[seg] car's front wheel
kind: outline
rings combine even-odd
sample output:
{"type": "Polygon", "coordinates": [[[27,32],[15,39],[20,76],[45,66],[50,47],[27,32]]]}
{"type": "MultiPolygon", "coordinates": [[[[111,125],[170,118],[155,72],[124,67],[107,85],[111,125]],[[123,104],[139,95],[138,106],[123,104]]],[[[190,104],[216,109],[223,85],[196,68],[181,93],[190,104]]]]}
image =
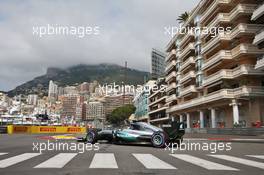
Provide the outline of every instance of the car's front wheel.
{"type": "Polygon", "coordinates": [[[94,144],[96,141],[96,132],[94,131],[89,131],[87,134],[86,141],[87,139],[87,143],[91,143],[94,144]]]}
{"type": "Polygon", "coordinates": [[[165,133],[159,132],[157,132],[153,134],[151,140],[153,146],[159,148],[164,147],[167,141],[167,137],[166,137],[165,133]]]}

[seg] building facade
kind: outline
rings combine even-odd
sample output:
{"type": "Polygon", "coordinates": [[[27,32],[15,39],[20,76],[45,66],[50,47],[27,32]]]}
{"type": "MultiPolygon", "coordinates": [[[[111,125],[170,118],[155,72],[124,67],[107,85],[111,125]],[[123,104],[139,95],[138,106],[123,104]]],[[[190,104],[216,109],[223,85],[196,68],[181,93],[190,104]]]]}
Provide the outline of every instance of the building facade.
{"type": "Polygon", "coordinates": [[[211,128],[230,128],[237,126],[251,127],[255,121],[264,121],[264,72],[255,68],[258,58],[263,55],[264,49],[260,48],[252,43],[256,35],[264,26],[259,21],[251,21],[252,15],[259,5],[260,1],[252,0],[202,0],[191,12],[187,21],[183,24],[182,28],[198,28],[202,27],[218,29],[221,28],[227,29],[229,26],[230,31],[201,32],[181,32],[175,35],[168,44],[166,49],[168,53],[166,60],[167,64],[166,69],[166,80],[168,87],[166,91],[168,96],[166,100],[168,107],[166,111],[170,116],[175,118],[180,121],[185,121],[187,128],[202,128],[206,127],[211,128]]]}
{"type": "Polygon", "coordinates": [[[58,93],[58,85],[51,80],[50,79],[49,84],[48,97],[51,99],[57,99],[58,93]]]}
{"type": "Polygon", "coordinates": [[[124,105],[131,104],[133,104],[133,95],[127,94],[124,95],[122,94],[118,95],[115,95],[105,96],[102,100],[103,105],[104,103],[105,109],[105,114],[107,118],[110,114],[111,114],[113,110],[124,105]]]}
{"type": "MultiPolygon", "coordinates": [[[[143,90],[136,94],[136,95],[134,99],[133,100],[134,105],[136,109],[135,112],[135,119],[139,121],[144,121],[149,122],[148,107],[148,103],[149,103],[148,99],[149,95],[150,95],[148,90],[143,90]]],[[[156,82],[153,80],[149,80],[144,86],[146,87],[143,89],[151,89],[153,85],[154,86],[156,82]]]]}
{"type": "Polygon", "coordinates": [[[167,99],[166,90],[166,85],[165,80],[163,77],[162,79],[158,79],[156,83],[157,87],[158,88],[152,89],[151,88],[151,92],[148,98],[148,108],[149,122],[154,125],[159,126],[164,123],[168,123],[168,122],[170,119],[168,115],[166,113],[166,109],[168,108],[166,104],[166,97],[167,99]]]}
{"type": "Polygon", "coordinates": [[[67,94],[62,97],[62,110],[61,117],[64,119],[72,118],[72,119],[76,116],[76,112],[77,104],[78,95],[72,94],[67,94]]]}
{"type": "MultiPolygon", "coordinates": [[[[255,10],[252,15],[251,20],[255,23],[259,23],[264,24],[264,2],[262,2],[255,10]]],[[[264,28],[262,28],[262,29],[258,31],[254,39],[253,44],[258,46],[260,48],[264,48],[264,28]]],[[[257,64],[255,66],[256,69],[260,70],[264,70],[264,53],[258,57],[257,64]]]]}
{"type": "Polygon", "coordinates": [[[157,78],[165,76],[165,57],[166,57],[165,53],[162,52],[156,49],[152,49],[151,56],[151,75],[153,79],[157,79],[157,78]]]}
{"type": "Polygon", "coordinates": [[[105,120],[105,112],[103,103],[98,101],[94,101],[96,102],[90,102],[87,104],[86,113],[87,113],[86,116],[86,120],[105,120]]]}
{"type": "Polygon", "coordinates": [[[30,94],[29,96],[28,94],[27,103],[27,104],[36,106],[38,102],[38,95],[34,94],[30,94]]]}

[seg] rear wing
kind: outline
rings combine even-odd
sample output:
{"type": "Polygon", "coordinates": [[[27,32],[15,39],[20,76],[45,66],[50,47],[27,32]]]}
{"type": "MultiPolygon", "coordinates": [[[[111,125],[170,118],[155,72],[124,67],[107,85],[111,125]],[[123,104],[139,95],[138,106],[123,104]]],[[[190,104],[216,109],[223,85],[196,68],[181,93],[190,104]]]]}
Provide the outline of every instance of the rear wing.
{"type": "Polygon", "coordinates": [[[182,122],[172,121],[174,122],[170,122],[172,123],[162,125],[162,128],[165,133],[167,133],[170,139],[177,139],[182,138],[182,137],[185,133],[185,124],[182,122]]]}

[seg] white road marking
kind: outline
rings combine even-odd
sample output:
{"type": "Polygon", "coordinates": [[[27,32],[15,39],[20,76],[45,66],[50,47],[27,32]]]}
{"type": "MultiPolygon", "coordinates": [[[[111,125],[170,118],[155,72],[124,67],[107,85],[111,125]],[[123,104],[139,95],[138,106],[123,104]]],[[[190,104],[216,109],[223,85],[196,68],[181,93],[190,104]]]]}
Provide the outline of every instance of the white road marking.
{"type": "Polygon", "coordinates": [[[236,138],[238,139],[235,138],[230,140],[235,141],[264,141],[264,139],[240,139],[236,138]]]}
{"type": "Polygon", "coordinates": [[[260,159],[264,159],[264,155],[247,155],[245,156],[252,157],[260,159]]]}
{"type": "Polygon", "coordinates": [[[170,155],[176,158],[180,159],[187,162],[204,168],[210,170],[226,170],[239,171],[238,169],[227,166],[217,163],[209,161],[199,158],[189,155],[185,154],[184,154],[172,154],[170,155]]]}
{"type": "Polygon", "coordinates": [[[208,155],[210,156],[221,159],[229,161],[239,163],[237,164],[242,164],[258,168],[264,169],[264,163],[259,162],[245,159],[232,156],[226,155],[208,155]]]}
{"type": "Polygon", "coordinates": [[[113,153],[95,153],[95,154],[89,168],[118,168],[117,163],[115,157],[113,153]]]}
{"type": "Polygon", "coordinates": [[[79,153],[60,153],[55,156],[34,167],[35,168],[62,168],[78,154],[79,153]]]}
{"type": "Polygon", "coordinates": [[[173,166],[159,159],[151,154],[133,154],[134,157],[139,161],[148,169],[178,169],[173,166]]]}
{"type": "Polygon", "coordinates": [[[5,168],[10,166],[21,162],[27,160],[36,156],[40,155],[40,153],[25,153],[23,154],[22,154],[12,157],[5,159],[0,161],[0,168],[5,168]]]}
{"type": "Polygon", "coordinates": [[[4,155],[9,153],[0,153],[0,155],[4,155]]]}

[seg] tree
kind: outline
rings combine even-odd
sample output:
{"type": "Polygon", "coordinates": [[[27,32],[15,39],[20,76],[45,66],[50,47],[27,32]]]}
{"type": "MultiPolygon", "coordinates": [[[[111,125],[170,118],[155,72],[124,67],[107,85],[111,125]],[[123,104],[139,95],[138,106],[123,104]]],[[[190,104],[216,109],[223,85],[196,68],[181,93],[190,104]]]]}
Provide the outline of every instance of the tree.
{"type": "Polygon", "coordinates": [[[177,20],[180,22],[178,23],[183,23],[187,21],[189,17],[189,13],[187,12],[185,12],[179,16],[177,20]]]}
{"type": "Polygon", "coordinates": [[[109,122],[116,125],[119,125],[125,121],[130,117],[130,115],[134,113],[136,108],[135,109],[134,105],[128,104],[129,105],[125,105],[117,108],[113,110],[108,119],[109,122]]]}

